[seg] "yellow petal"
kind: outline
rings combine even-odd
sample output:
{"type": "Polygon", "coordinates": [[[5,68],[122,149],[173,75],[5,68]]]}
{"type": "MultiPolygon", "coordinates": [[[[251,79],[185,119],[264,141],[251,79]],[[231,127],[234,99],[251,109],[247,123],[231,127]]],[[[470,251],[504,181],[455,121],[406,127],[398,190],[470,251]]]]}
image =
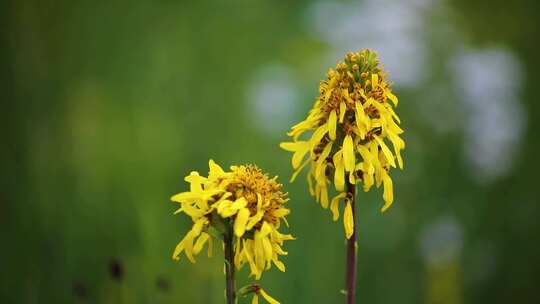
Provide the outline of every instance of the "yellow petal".
{"type": "Polygon", "coordinates": [[[182,211],[186,214],[190,216],[191,218],[197,220],[195,219],[201,218],[204,214],[205,213],[201,210],[197,208],[192,205],[188,204],[183,204],[182,207],[182,211]]]}
{"type": "Polygon", "coordinates": [[[240,269],[244,262],[244,256],[241,249],[241,240],[240,238],[236,238],[236,244],[234,250],[235,250],[234,263],[236,269],[240,269]]]}
{"type": "Polygon", "coordinates": [[[363,145],[358,145],[357,147],[358,151],[362,157],[365,163],[370,163],[372,162],[372,158],[370,153],[368,149],[368,148],[363,145]]]}
{"type": "Polygon", "coordinates": [[[283,149],[290,152],[296,152],[302,144],[307,143],[303,141],[296,141],[294,142],[281,142],[279,146],[283,149]]]}
{"type": "Polygon", "coordinates": [[[196,193],[192,192],[188,191],[190,192],[185,192],[179,193],[171,197],[171,201],[176,202],[182,203],[186,202],[187,203],[191,203],[202,199],[202,197],[201,193],[196,193]]]}
{"type": "Polygon", "coordinates": [[[346,106],[345,102],[341,102],[340,105],[340,111],[339,122],[342,123],[343,123],[346,112],[346,106]]]}
{"type": "Polygon", "coordinates": [[[344,140],[343,145],[343,156],[344,166],[346,171],[350,172],[354,171],[355,165],[355,151],[352,138],[350,135],[347,135],[344,140]]]}
{"type": "Polygon", "coordinates": [[[263,223],[260,230],[258,232],[260,237],[265,237],[269,235],[272,231],[272,226],[266,222],[263,222],[263,223]]]}
{"type": "Polygon", "coordinates": [[[218,214],[219,214],[223,217],[227,218],[237,214],[238,211],[246,206],[248,202],[247,201],[244,197],[242,197],[233,202],[228,200],[225,200],[221,201],[217,207],[218,214]]]}
{"type": "Polygon", "coordinates": [[[376,135],[373,136],[381,148],[383,154],[390,165],[395,168],[396,166],[392,153],[390,150],[381,138],[376,135]]]}
{"type": "Polygon", "coordinates": [[[364,192],[368,192],[370,189],[374,184],[374,182],[373,173],[364,173],[363,176],[363,186],[364,192]]]}
{"type": "Polygon", "coordinates": [[[353,169],[351,172],[350,170],[349,177],[349,183],[355,185],[353,184],[357,184],[356,183],[355,173],[353,169]]]}
{"type": "Polygon", "coordinates": [[[285,272],[286,269],[284,264],[276,258],[277,259],[273,259],[272,261],[277,268],[282,272],[285,272]]]}
{"type": "Polygon", "coordinates": [[[331,140],[325,147],[319,156],[319,158],[317,161],[318,164],[320,164],[324,162],[329,155],[332,149],[333,143],[331,140]]]}
{"type": "Polygon", "coordinates": [[[305,141],[298,141],[296,142],[286,142],[280,143],[280,147],[285,150],[287,151],[294,152],[294,154],[292,158],[292,165],[294,169],[297,169],[305,156],[305,155],[309,150],[309,142],[305,141]]]}
{"type": "Polygon", "coordinates": [[[358,102],[355,106],[355,117],[356,125],[360,134],[360,136],[363,140],[365,137],[366,132],[367,134],[367,129],[371,127],[371,125],[370,121],[366,115],[364,111],[364,109],[362,105],[358,102]]]}
{"type": "Polygon", "coordinates": [[[245,207],[247,205],[248,201],[243,197],[241,197],[234,202],[231,207],[236,210],[238,210],[245,207]]]}
{"type": "Polygon", "coordinates": [[[328,124],[329,136],[331,140],[335,140],[336,136],[336,135],[337,116],[335,110],[332,110],[329,116],[327,124],[328,124]]]}
{"type": "Polygon", "coordinates": [[[278,209],[273,212],[273,216],[277,217],[275,218],[280,218],[285,216],[291,213],[289,209],[279,207],[278,209]]]}
{"type": "Polygon", "coordinates": [[[188,259],[191,263],[195,263],[195,260],[193,250],[193,240],[194,236],[193,235],[189,235],[191,232],[186,236],[184,246],[184,251],[188,259]]]}
{"type": "Polygon", "coordinates": [[[258,199],[257,204],[257,211],[255,215],[249,218],[249,219],[246,226],[246,230],[249,230],[256,224],[261,220],[264,215],[265,211],[263,208],[262,196],[258,193],[257,195],[258,199]]]}
{"type": "Polygon", "coordinates": [[[326,186],[325,184],[325,186],[320,188],[320,199],[321,205],[325,210],[328,206],[328,190],[326,186]]]}
{"type": "Polygon", "coordinates": [[[261,288],[259,291],[264,299],[269,303],[272,304],[280,304],[280,302],[279,302],[273,298],[264,291],[265,290],[261,288]]]}
{"type": "Polygon", "coordinates": [[[391,115],[391,117],[397,121],[397,123],[401,123],[399,116],[396,114],[391,105],[388,104],[386,105],[385,106],[387,110],[391,115]]]}
{"type": "Polygon", "coordinates": [[[353,235],[354,229],[354,224],[353,211],[351,205],[349,201],[347,201],[344,212],[344,226],[346,234],[346,238],[348,239],[353,235]]]}
{"type": "Polygon", "coordinates": [[[305,166],[310,163],[310,160],[308,158],[301,166],[297,168],[291,177],[290,181],[291,183],[294,182],[297,177],[302,171],[305,166]]]}
{"type": "Polygon", "coordinates": [[[337,221],[339,218],[339,202],[341,199],[346,197],[346,192],[345,194],[344,192],[339,194],[333,198],[330,207],[331,211],[333,215],[333,221],[337,221]]]}
{"type": "Polygon", "coordinates": [[[219,176],[224,175],[225,173],[223,169],[211,159],[209,161],[209,178],[215,178],[219,176]]]}
{"type": "Polygon", "coordinates": [[[345,181],[344,176],[345,172],[344,171],[344,165],[341,153],[343,152],[339,151],[334,155],[333,159],[335,168],[334,181],[335,186],[336,190],[340,192],[344,190],[345,181]]]}
{"type": "Polygon", "coordinates": [[[308,188],[309,190],[310,195],[315,196],[315,193],[313,185],[313,176],[311,170],[307,175],[308,188]]]}
{"type": "Polygon", "coordinates": [[[388,131],[387,133],[389,138],[393,145],[395,154],[397,159],[398,165],[400,169],[403,169],[403,161],[400,152],[400,150],[404,148],[405,144],[403,140],[397,135],[392,132],[393,131],[388,131]]]}
{"type": "Polygon", "coordinates": [[[251,274],[250,275],[258,276],[259,274],[258,268],[257,268],[253,258],[254,254],[252,245],[253,241],[249,239],[243,241],[244,246],[242,252],[246,258],[250,267],[251,274]]]}
{"type": "MultiPolygon", "coordinates": [[[[274,243],[273,245],[273,249],[277,254],[282,255],[288,255],[288,253],[283,250],[277,243],[274,243]]],[[[278,240],[282,242],[283,239],[280,239],[278,240]]]]}
{"type": "Polygon", "coordinates": [[[375,89],[378,85],[378,75],[376,74],[372,74],[372,88],[375,89]]]}
{"type": "Polygon", "coordinates": [[[388,92],[387,90],[386,95],[394,104],[396,107],[398,104],[398,98],[393,94],[389,91],[388,92]]]}
{"type": "Polygon", "coordinates": [[[237,214],[234,224],[234,230],[236,237],[240,237],[244,234],[248,220],[250,215],[250,211],[246,208],[242,208],[237,214]]]}
{"type": "Polygon", "coordinates": [[[210,236],[207,233],[203,232],[202,232],[195,243],[193,250],[194,255],[198,255],[202,249],[204,245],[208,240],[210,236]]]}
{"type": "Polygon", "coordinates": [[[393,119],[388,119],[390,120],[387,120],[388,125],[388,129],[393,131],[396,134],[400,134],[404,133],[404,130],[402,129],[395,123],[393,119]]]}
{"type": "Polygon", "coordinates": [[[383,179],[383,187],[384,185],[383,198],[385,202],[385,203],[381,210],[383,212],[385,211],[392,205],[393,201],[393,184],[391,179],[389,175],[388,174],[384,174],[383,179]]]}
{"type": "Polygon", "coordinates": [[[327,165],[326,160],[329,155],[331,152],[333,144],[331,140],[325,147],[319,156],[315,164],[315,174],[314,176],[317,181],[318,184],[326,184],[326,169],[327,165]]]}
{"type": "Polygon", "coordinates": [[[326,93],[325,92],[324,101],[327,102],[328,102],[329,99],[332,93],[333,89],[331,88],[330,87],[326,93]]]}
{"type": "Polygon", "coordinates": [[[199,175],[199,173],[195,171],[192,171],[189,176],[186,176],[184,180],[190,183],[190,191],[195,192],[201,192],[202,190],[202,184],[208,180],[204,177],[199,175]]]}
{"type": "Polygon", "coordinates": [[[174,250],[172,258],[175,260],[179,260],[179,256],[184,249],[184,238],[182,241],[178,243],[174,250]]]}
{"type": "Polygon", "coordinates": [[[309,149],[313,149],[320,144],[320,142],[324,136],[325,136],[328,131],[328,124],[323,124],[315,130],[310,140],[309,141],[309,149]]]}
{"type": "Polygon", "coordinates": [[[252,299],[252,304],[257,304],[259,303],[258,299],[258,295],[256,294],[255,293],[252,299]]]}
{"type": "Polygon", "coordinates": [[[267,260],[271,260],[273,255],[272,246],[270,241],[268,237],[264,237],[262,240],[263,247],[265,259],[267,260]]]}

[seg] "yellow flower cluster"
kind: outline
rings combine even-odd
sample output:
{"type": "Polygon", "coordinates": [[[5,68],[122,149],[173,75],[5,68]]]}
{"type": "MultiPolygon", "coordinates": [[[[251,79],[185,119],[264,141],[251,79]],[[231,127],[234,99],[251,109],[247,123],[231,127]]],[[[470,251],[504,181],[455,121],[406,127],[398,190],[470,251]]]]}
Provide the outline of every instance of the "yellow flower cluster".
{"type": "Polygon", "coordinates": [[[226,172],[218,165],[210,159],[208,177],[201,176],[198,172],[193,172],[184,179],[190,184],[190,191],[180,193],[173,196],[171,200],[179,203],[180,207],[174,214],[182,212],[191,217],[193,224],[192,228],[177,246],[173,254],[173,259],[179,260],[179,256],[183,251],[190,261],[195,262],[194,256],[200,253],[204,246],[208,243],[208,254],[211,255],[214,235],[227,233],[229,226],[234,231],[235,243],[235,254],[234,258],[235,268],[240,269],[245,263],[249,265],[252,274],[256,279],[260,279],[263,271],[269,269],[272,263],[281,271],[285,271],[285,265],[279,260],[279,256],[288,254],[282,248],[283,242],[294,238],[290,235],[282,234],[278,231],[281,221],[286,222],[285,216],[291,211],[283,206],[288,201],[287,194],[281,191],[282,185],[276,181],[277,177],[271,179],[254,165],[231,166],[230,171],[226,172]]]}
{"type": "Polygon", "coordinates": [[[362,183],[364,191],[369,191],[373,185],[384,185],[383,198],[385,203],[381,211],[385,211],[393,202],[392,180],[388,174],[391,167],[404,167],[400,151],[406,147],[399,135],[404,131],[397,125],[401,122],[394,110],[398,103],[398,99],[392,92],[376,53],[370,50],[363,50],[356,53],[349,53],[343,61],[338,63],[335,70],[329,69],[327,79],[320,83],[318,97],[307,118],[294,126],[288,134],[294,141],[279,144],[283,149],[293,152],[292,165],[295,170],[291,180],[292,182],[305,166],[310,165],[308,180],[310,192],[324,209],[330,207],[335,222],[339,217],[339,201],[345,200],[344,225],[347,238],[352,236],[354,225],[350,199],[345,190],[346,183],[353,185],[362,183]],[[333,183],[338,194],[329,202],[328,193],[328,184],[333,183]],[[309,139],[301,140],[302,135],[311,130],[309,139]],[[387,141],[393,144],[393,153],[388,146],[387,141]]]}

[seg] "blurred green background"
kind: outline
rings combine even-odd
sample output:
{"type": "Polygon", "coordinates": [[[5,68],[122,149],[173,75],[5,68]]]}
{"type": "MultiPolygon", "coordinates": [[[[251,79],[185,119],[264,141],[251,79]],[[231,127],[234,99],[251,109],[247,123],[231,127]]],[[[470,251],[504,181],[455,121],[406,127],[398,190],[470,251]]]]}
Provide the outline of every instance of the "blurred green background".
{"type": "MultiPolygon", "coordinates": [[[[359,194],[359,303],[535,303],[540,275],[540,229],[538,196],[539,108],[536,90],[539,82],[540,5],[534,0],[502,1],[429,0],[301,1],[31,1],[4,1],[0,4],[2,88],[0,119],[1,148],[0,203],[0,303],[223,303],[222,253],[210,260],[202,255],[194,266],[186,260],[172,262],[171,251],[190,226],[186,216],[172,216],[176,206],[168,200],[172,194],[188,189],[182,178],[194,169],[206,174],[209,157],[224,165],[251,162],[280,177],[291,197],[290,231],[298,240],[287,243],[286,274],[273,269],[262,277],[262,286],[283,303],[342,303],[344,236],[341,222],[333,223],[329,211],[319,208],[308,194],[304,177],[290,185],[290,154],[277,147],[291,125],[304,117],[317,95],[317,84],[346,52],[370,47],[378,51],[400,98],[399,112],[406,133],[405,170],[393,172],[396,202],[384,216],[378,210],[383,205],[380,191],[359,194]]],[[[245,271],[238,275],[240,284],[248,282],[245,271]]]]}

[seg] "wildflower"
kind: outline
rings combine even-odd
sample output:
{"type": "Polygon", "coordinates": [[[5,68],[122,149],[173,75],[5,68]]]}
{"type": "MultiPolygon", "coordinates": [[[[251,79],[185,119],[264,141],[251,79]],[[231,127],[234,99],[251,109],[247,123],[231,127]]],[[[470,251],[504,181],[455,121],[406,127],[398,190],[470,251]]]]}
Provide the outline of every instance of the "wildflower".
{"type": "Polygon", "coordinates": [[[190,191],[183,192],[173,196],[171,200],[179,203],[180,207],[175,213],[184,213],[191,218],[193,225],[191,229],[177,246],[173,254],[173,259],[178,260],[183,251],[190,261],[195,262],[195,256],[201,252],[204,246],[208,243],[208,256],[212,254],[213,239],[219,234],[224,235],[230,232],[234,237],[234,266],[239,270],[243,265],[248,264],[252,275],[258,280],[264,271],[274,265],[281,271],[285,271],[285,266],[278,258],[288,254],[282,248],[284,241],[293,239],[292,235],[279,233],[281,222],[287,223],[285,217],[291,212],[283,206],[288,201],[287,194],[281,191],[282,185],[277,182],[277,177],[270,178],[260,169],[253,165],[230,166],[230,171],[225,171],[218,165],[210,159],[208,177],[201,176],[198,172],[193,172],[184,179],[190,184],[190,191]]]}
{"type": "Polygon", "coordinates": [[[288,134],[293,141],[279,144],[283,149],[294,153],[292,157],[292,165],[295,171],[291,179],[291,183],[303,169],[309,165],[309,170],[307,175],[310,193],[325,209],[330,207],[335,222],[339,217],[339,202],[344,200],[344,228],[348,239],[353,235],[354,223],[351,202],[352,198],[345,189],[346,184],[362,184],[365,192],[369,191],[373,186],[384,187],[383,196],[384,204],[381,211],[387,210],[393,202],[393,184],[389,172],[392,167],[403,168],[403,161],[400,152],[406,145],[399,135],[404,132],[399,126],[400,120],[394,109],[398,104],[398,99],[393,93],[375,52],[367,49],[356,53],[349,53],[344,60],[338,63],[335,70],[329,69],[326,80],[320,82],[319,95],[305,120],[293,126],[288,134]],[[329,184],[333,184],[337,194],[329,201],[329,184]],[[309,138],[301,139],[306,132],[310,132],[309,138]],[[388,147],[388,142],[392,143],[393,151],[388,147]]]}

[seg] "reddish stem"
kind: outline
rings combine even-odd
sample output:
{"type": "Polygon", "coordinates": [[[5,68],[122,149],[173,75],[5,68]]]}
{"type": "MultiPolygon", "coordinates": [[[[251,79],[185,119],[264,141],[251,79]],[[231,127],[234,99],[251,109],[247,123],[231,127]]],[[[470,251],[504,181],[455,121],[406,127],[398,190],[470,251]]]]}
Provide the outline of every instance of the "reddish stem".
{"type": "Polygon", "coordinates": [[[356,185],[347,182],[347,190],[348,196],[350,200],[353,216],[353,221],[354,227],[352,236],[348,239],[347,244],[346,279],[346,304],[355,304],[356,298],[357,267],[357,229],[355,200],[356,189],[356,185]]]}

